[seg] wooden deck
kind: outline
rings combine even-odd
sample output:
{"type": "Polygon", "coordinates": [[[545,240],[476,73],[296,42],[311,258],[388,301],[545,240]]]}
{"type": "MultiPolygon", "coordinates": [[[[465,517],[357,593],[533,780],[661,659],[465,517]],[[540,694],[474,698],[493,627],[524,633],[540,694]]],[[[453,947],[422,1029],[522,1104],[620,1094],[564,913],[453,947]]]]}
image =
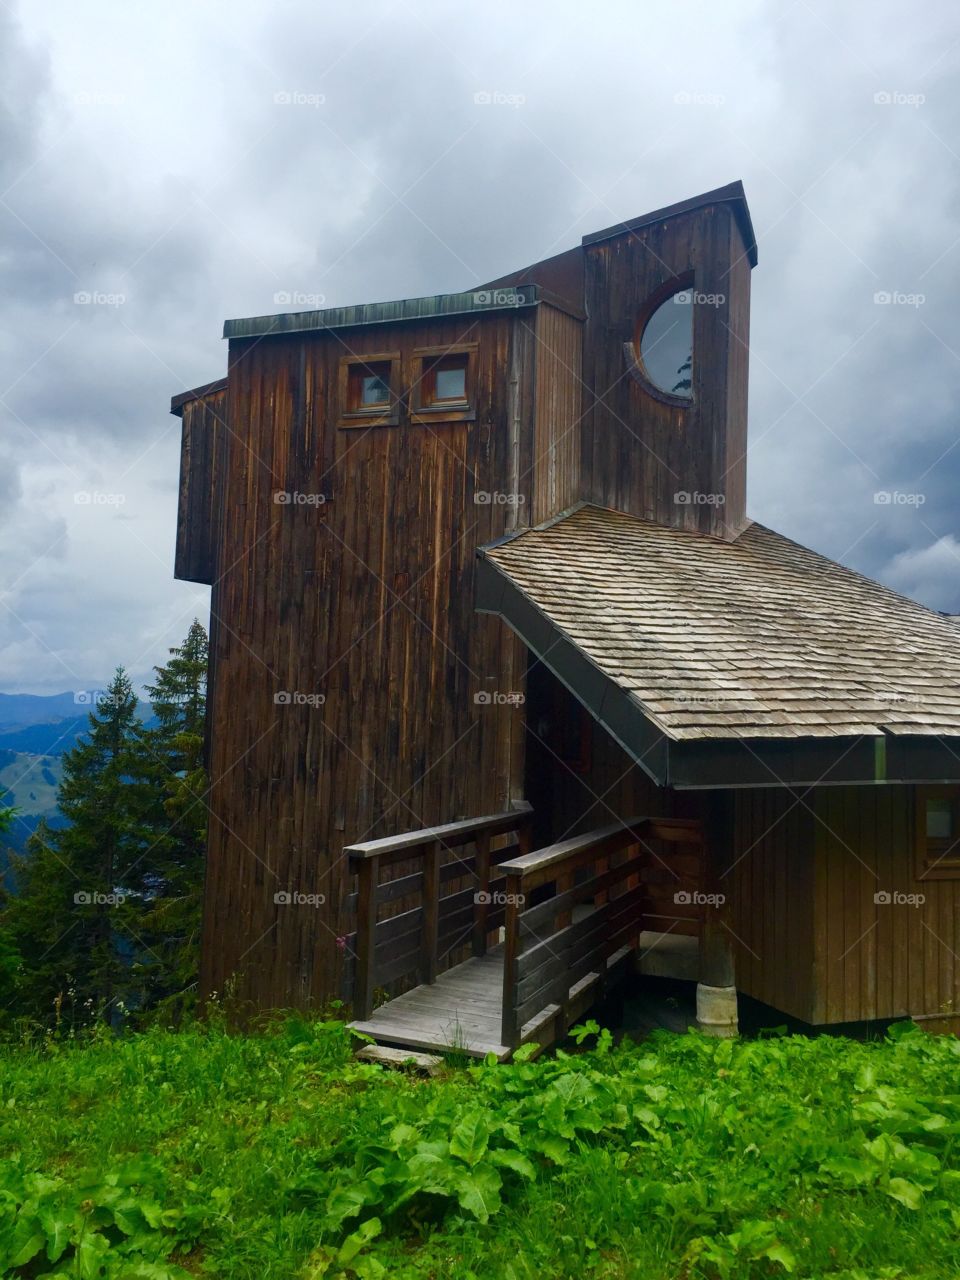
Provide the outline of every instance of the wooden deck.
{"type": "MultiPolygon", "coordinates": [[[[499,945],[481,957],[471,958],[438,977],[434,985],[422,985],[378,1007],[369,1019],[349,1024],[357,1030],[372,1037],[378,1043],[419,1050],[441,1050],[453,1048],[479,1058],[493,1052],[500,1061],[507,1059],[513,1050],[500,1042],[503,981],[503,946],[499,945]]],[[[636,950],[636,971],[642,974],[697,980],[697,939],[650,931],[641,932],[636,950]]],[[[554,1004],[521,1029],[521,1041],[537,1039],[559,1008],[554,1004]]],[[[569,994],[584,1010],[589,1007],[599,975],[590,973],[569,994]]],[[[610,957],[613,964],[627,959],[634,949],[625,947],[619,957],[610,957]]]]}
{"type": "Polygon", "coordinates": [[[500,1042],[503,980],[503,946],[497,946],[482,956],[471,958],[438,976],[434,984],[419,986],[377,1008],[368,1019],[352,1022],[352,1027],[382,1043],[418,1049],[432,1050],[454,1048],[473,1056],[481,1057],[492,1051],[502,1061],[511,1050],[500,1042]]]}
{"type": "Polygon", "coordinates": [[[607,999],[634,967],[654,971],[696,958],[666,935],[643,930],[646,891],[642,875],[649,847],[659,845],[667,858],[674,847],[703,846],[700,824],[687,819],[637,818],[571,837],[536,851],[529,850],[530,809],[524,808],[354,845],[345,850],[358,879],[356,949],[353,1028],[383,1045],[404,1049],[450,1051],[505,1060],[520,1046],[533,1042],[542,1048],[561,1040],[597,1001],[607,999]],[[376,1000],[412,977],[420,985],[377,1006],[376,1000]],[[446,968],[454,953],[472,949],[470,958],[446,968]],[[380,908],[393,908],[394,914],[380,919],[380,908]]]}

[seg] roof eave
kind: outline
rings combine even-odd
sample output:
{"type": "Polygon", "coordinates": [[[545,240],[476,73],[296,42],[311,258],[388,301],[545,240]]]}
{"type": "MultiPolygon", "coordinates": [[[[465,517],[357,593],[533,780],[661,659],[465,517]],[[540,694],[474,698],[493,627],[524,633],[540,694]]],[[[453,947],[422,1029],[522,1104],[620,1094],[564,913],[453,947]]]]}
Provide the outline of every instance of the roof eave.
{"type": "Polygon", "coordinates": [[[879,734],[760,738],[732,737],[673,738],[649,716],[635,697],[607,674],[486,554],[487,548],[478,548],[476,609],[481,612],[499,615],[533,653],[604,728],[657,785],[686,790],[905,783],[960,782],[960,738],[879,734]]]}

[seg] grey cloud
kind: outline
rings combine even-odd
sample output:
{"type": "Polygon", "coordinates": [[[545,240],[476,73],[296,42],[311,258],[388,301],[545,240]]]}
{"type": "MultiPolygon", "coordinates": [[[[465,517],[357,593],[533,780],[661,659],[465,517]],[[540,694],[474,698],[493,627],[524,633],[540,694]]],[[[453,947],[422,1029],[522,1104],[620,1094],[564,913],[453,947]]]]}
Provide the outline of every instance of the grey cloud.
{"type": "Polygon", "coordinates": [[[320,6],[298,0],[270,9],[249,0],[202,6],[171,0],[161,12],[95,0],[81,9],[65,0],[0,13],[0,178],[15,216],[0,206],[0,258],[6,267],[0,331],[0,393],[15,383],[0,416],[18,480],[3,478],[4,591],[32,632],[0,610],[0,687],[62,688],[61,650],[89,681],[128,661],[145,673],[197,611],[198,590],[171,578],[177,453],[169,396],[224,373],[223,318],[282,310],[281,291],[320,293],[330,305],[464,288],[576,243],[581,234],[742,176],[760,240],[752,314],[750,506],[755,517],[934,606],[960,611],[955,495],[960,477],[960,345],[955,320],[960,238],[960,96],[955,93],[960,15],[940,0],[908,27],[895,0],[768,8],[751,2],[645,8],[610,2],[600,13],[573,3],[320,6]],[[116,483],[126,469],[135,497],[117,524],[122,540],[34,495],[116,483]],[[123,306],[74,304],[82,290],[124,293],[123,306]],[[922,492],[923,504],[876,504],[877,491],[922,492]],[[883,291],[925,295],[921,305],[873,300],[883,291]],[[506,100],[475,103],[484,91],[506,100]]]}

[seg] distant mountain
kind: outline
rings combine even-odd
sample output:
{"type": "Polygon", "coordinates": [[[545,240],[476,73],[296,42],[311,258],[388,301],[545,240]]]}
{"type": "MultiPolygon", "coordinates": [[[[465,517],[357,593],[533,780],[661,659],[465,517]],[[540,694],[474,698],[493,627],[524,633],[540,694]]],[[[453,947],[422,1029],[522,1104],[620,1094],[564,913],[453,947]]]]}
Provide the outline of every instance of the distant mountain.
{"type": "Polygon", "coordinates": [[[83,708],[76,702],[77,694],[73,691],[50,695],[18,694],[0,693],[0,733],[24,726],[46,723],[75,716],[83,708]]]}
{"type": "MultiPolygon", "coordinates": [[[[88,728],[88,715],[101,688],[48,695],[18,694],[0,694],[0,749],[34,755],[61,755],[73,748],[78,738],[88,728]]],[[[150,703],[142,700],[138,708],[140,716],[148,723],[152,722],[150,703]]]]}
{"type": "MultiPolygon", "coordinates": [[[[11,830],[0,839],[0,881],[6,869],[6,847],[22,852],[30,835],[43,817],[54,827],[65,824],[56,806],[57,791],[62,775],[62,758],[89,728],[89,714],[102,687],[76,693],[72,691],[52,695],[0,694],[0,807],[15,806],[18,813],[11,830]]],[[[156,723],[149,702],[141,700],[137,710],[148,726],[156,723]]]]}

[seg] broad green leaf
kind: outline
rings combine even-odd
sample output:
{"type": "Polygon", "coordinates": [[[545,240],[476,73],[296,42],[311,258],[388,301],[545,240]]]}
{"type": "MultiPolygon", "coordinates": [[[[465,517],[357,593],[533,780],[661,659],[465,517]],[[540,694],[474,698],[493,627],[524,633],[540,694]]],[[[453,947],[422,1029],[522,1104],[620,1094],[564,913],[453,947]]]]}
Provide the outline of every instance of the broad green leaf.
{"type": "Polygon", "coordinates": [[[486,1152],[489,1139],[490,1127],[485,1116],[478,1112],[463,1118],[450,1137],[450,1153],[471,1166],[476,1165],[486,1152]]]}
{"type": "Polygon", "coordinates": [[[886,1188],[887,1194],[911,1210],[919,1210],[923,1197],[922,1188],[911,1182],[901,1177],[890,1178],[886,1188]]]}
{"type": "Polygon", "coordinates": [[[382,1280],[387,1274],[386,1268],[375,1258],[367,1256],[356,1259],[353,1265],[353,1269],[359,1280],[382,1280]]]}
{"type": "MultiPolygon", "coordinates": [[[[42,1231],[34,1229],[27,1232],[22,1232],[22,1238],[17,1238],[13,1247],[12,1255],[9,1260],[9,1264],[14,1267],[18,1267],[27,1263],[42,1251],[47,1242],[46,1235],[42,1231]]],[[[21,1236],[18,1231],[17,1235],[21,1236]]]]}
{"type": "Polygon", "coordinates": [[[402,1123],[397,1125],[390,1131],[389,1142],[392,1149],[399,1150],[404,1144],[408,1144],[415,1141],[418,1136],[417,1130],[409,1124],[402,1123]]]}
{"type": "Polygon", "coordinates": [[[41,1209],[38,1215],[39,1221],[46,1235],[46,1257],[51,1262],[56,1262],[62,1255],[69,1244],[74,1225],[72,1217],[68,1217],[63,1211],[51,1208],[41,1209]]]}
{"type": "Polygon", "coordinates": [[[76,1274],[83,1280],[100,1280],[105,1257],[110,1252],[110,1245],[106,1237],[97,1232],[86,1232],[76,1245],[74,1258],[76,1274]]]}
{"type": "Polygon", "coordinates": [[[775,1242],[764,1251],[764,1255],[773,1261],[779,1262],[787,1272],[793,1272],[796,1266],[796,1258],[792,1251],[785,1245],[779,1242],[775,1242]]]}
{"type": "Polygon", "coordinates": [[[368,1184],[362,1183],[339,1188],[332,1193],[327,1204],[326,1225],[331,1229],[337,1229],[346,1219],[358,1215],[371,1201],[371,1189],[368,1184]]]}
{"type": "Polygon", "coordinates": [[[500,1204],[499,1192],[502,1184],[500,1177],[496,1170],[489,1166],[480,1166],[460,1175],[456,1183],[458,1200],[462,1208],[471,1213],[482,1223],[486,1223],[491,1215],[499,1210],[500,1204]]]}
{"type": "Polygon", "coordinates": [[[374,1217],[366,1221],[354,1232],[346,1238],[339,1251],[337,1261],[342,1265],[349,1263],[364,1247],[381,1234],[382,1224],[379,1218],[374,1217]]]}
{"type": "Polygon", "coordinates": [[[511,1169],[526,1179],[533,1180],[536,1176],[536,1170],[529,1158],[520,1151],[508,1149],[496,1149],[489,1152],[489,1158],[499,1166],[511,1169]]]}

